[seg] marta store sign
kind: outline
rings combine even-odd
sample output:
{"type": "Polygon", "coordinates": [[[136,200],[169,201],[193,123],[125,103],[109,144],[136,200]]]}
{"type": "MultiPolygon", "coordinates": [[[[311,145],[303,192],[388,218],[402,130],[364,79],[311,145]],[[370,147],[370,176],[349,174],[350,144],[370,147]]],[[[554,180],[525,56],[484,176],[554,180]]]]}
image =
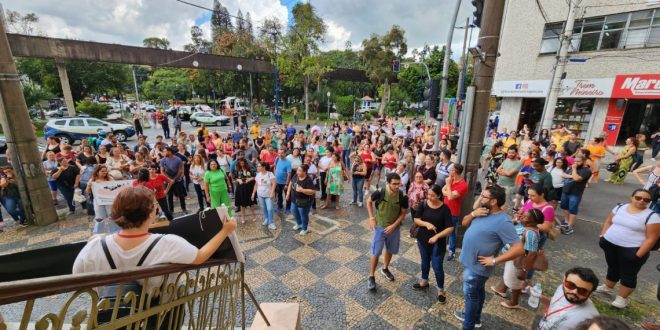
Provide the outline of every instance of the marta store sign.
{"type": "Polygon", "coordinates": [[[638,74],[634,75],[620,75],[616,76],[612,93],[612,98],[626,99],[660,99],[660,74],[638,74]]]}
{"type": "MultiPolygon", "coordinates": [[[[562,98],[610,98],[615,79],[609,78],[603,79],[566,79],[562,81],[562,85],[559,97],[562,98]]],[[[495,81],[492,90],[492,95],[500,97],[533,97],[546,98],[550,85],[550,80],[522,80],[520,81],[495,81]]]]}

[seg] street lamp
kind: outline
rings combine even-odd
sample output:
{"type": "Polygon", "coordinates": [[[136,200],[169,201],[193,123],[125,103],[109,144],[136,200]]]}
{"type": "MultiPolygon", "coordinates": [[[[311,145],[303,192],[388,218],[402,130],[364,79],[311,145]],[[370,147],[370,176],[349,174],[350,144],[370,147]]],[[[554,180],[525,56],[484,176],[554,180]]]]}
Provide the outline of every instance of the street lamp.
{"type": "Polygon", "coordinates": [[[329,90],[326,94],[328,99],[327,100],[327,105],[328,119],[330,119],[329,115],[330,113],[330,99],[331,93],[329,90]]]}

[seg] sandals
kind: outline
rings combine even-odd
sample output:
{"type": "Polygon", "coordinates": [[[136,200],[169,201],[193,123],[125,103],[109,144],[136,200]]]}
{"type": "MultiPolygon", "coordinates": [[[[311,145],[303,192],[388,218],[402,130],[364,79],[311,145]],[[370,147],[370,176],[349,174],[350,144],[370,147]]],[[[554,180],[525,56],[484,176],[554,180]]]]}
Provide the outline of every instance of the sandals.
{"type": "Polygon", "coordinates": [[[505,302],[501,302],[501,304],[500,305],[508,309],[519,309],[521,308],[520,304],[514,305],[512,306],[507,304],[509,303],[505,302]]]}
{"type": "Polygon", "coordinates": [[[446,302],[446,297],[443,291],[442,293],[438,294],[437,299],[440,304],[445,304],[446,302]]]}
{"type": "Polygon", "coordinates": [[[427,283],[426,285],[422,285],[418,283],[416,283],[413,285],[413,289],[418,290],[423,290],[429,288],[429,284],[427,283]]]}
{"type": "Polygon", "coordinates": [[[497,290],[495,286],[490,286],[490,290],[495,294],[503,298],[506,298],[506,293],[503,293],[497,290]]]}

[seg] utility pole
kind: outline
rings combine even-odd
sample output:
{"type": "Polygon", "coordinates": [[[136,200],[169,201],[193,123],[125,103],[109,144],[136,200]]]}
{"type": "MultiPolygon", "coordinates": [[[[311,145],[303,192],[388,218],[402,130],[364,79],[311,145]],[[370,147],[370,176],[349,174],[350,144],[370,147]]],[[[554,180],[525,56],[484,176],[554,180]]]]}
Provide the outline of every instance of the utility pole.
{"type": "Polygon", "coordinates": [[[131,65],[132,71],[132,75],[134,84],[135,94],[137,106],[136,112],[138,113],[142,113],[141,110],[139,98],[139,94],[137,82],[136,78],[135,67],[134,65],[131,65]]]}
{"type": "MultiPolygon", "coordinates": [[[[505,4],[505,0],[485,0],[481,20],[474,22],[480,22],[480,31],[478,44],[483,54],[481,60],[475,59],[475,80],[476,90],[470,125],[469,138],[468,142],[464,176],[469,188],[468,192],[462,203],[462,215],[469,213],[472,209],[478,178],[478,173],[482,147],[489,113],[489,103],[498,49],[499,39],[505,4]]],[[[465,228],[459,227],[458,235],[460,246],[462,245],[462,238],[465,228]]]]}
{"type": "Polygon", "coordinates": [[[466,51],[468,36],[469,29],[471,29],[469,21],[469,16],[466,20],[465,31],[463,45],[460,60],[461,70],[459,73],[457,88],[456,99],[459,100],[461,99],[462,89],[461,87],[464,79],[465,79],[463,69],[467,62],[466,59],[466,51]]]}
{"type": "Polygon", "coordinates": [[[276,51],[277,43],[277,32],[278,31],[274,30],[269,33],[273,36],[274,43],[273,47],[274,47],[274,80],[275,90],[275,114],[278,125],[282,123],[280,120],[281,116],[278,111],[279,105],[279,79],[277,59],[277,49],[276,51]]]}
{"type": "Polygon", "coordinates": [[[568,51],[571,43],[577,6],[581,0],[569,0],[569,10],[565,27],[561,37],[561,46],[559,52],[553,71],[553,76],[550,89],[544,106],[541,127],[539,130],[539,136],[542,129],[551,129],[553,119],[558,98],[561,91],[562,77],[565,71],[565,67],[568,60],[568,51]]]}
{"type": "Polygon", "coordinates": [[[0,121],[5,133],[7,146],[12,158],[11,163],[16,174],[22,206],[28,223],[40,225],[47,225],[57,221],[57,214],[54,207],[38,150],[36,138],[30,119],[20,83],[20,77],[17,71],[6,34],[4,11],[0,5],[0,121]]]}
{"type": "Polygon", "coordinates": [[[440,136],[442,119],[444,107],[444,102],[447,88],[449,64],[451,51],[451,45],[456,22],[462,0],[456,0],[455,9],[450,22],[446,43],[443,64],[441,88],[439,100],[439,110],[440,118],[436,122],[437,124],[435,132],[435,138],[433,150],[438,151],[440,136]]]}

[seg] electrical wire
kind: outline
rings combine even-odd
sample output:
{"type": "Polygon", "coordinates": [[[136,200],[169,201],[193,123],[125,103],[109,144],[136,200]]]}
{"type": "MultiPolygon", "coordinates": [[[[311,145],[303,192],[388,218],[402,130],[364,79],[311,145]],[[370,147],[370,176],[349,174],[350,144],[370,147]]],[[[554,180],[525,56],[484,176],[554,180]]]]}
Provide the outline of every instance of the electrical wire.
{"type": "MultiPolygon", "coordinates": [[[[547,20],[547,15],[543,7],[540,2],[540,0],[535,0],[536,4],[546,24],[550,23],[549,22],[548,18],[547,20]]],[[[178,1],[180,0],[176,0],[178,1]]]]}

